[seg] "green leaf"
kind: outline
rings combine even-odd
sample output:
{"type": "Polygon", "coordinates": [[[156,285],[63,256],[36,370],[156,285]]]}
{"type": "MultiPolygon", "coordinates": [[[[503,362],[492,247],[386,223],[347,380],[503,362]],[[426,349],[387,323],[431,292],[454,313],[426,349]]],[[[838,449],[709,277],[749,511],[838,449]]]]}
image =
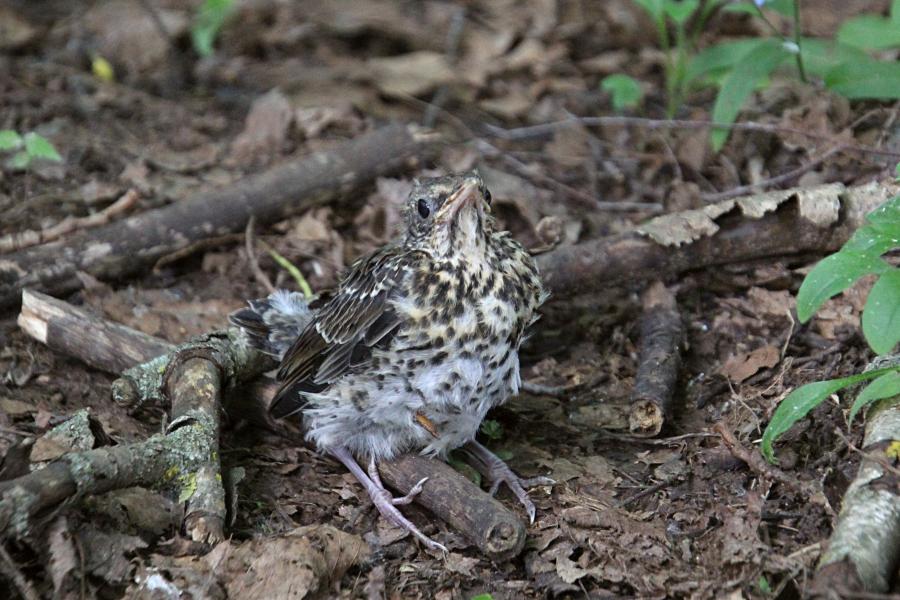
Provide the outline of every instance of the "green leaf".
{"type": "Polygon", "coordinates": [[[873,402],[894,396],[900,394],[900,370],[892,370],[882,375],[867,385],[856,398],[851,408],[849,416],[849,422],[852,423],[857,413],[862,409],[873,402]]]}
{"type": "Polygon", "coordinates": [[[889,354],[900,341],[900,269],[894,268],[881,275],[872,288],[868,296],[862,315],[862,329],[865,337],[870,346],[878,355],[889,354]]]}
{"type": "Polygon", "coordinates": [[[691,16],[695,12],[699,5],[699,0],[683,0],[679,1],[671,0],[667,0],[664,4],[663,10],[667,16],[673,20],[676,24],[683,25],[691,16]]]}
{"type": "Polygon", "coordinates": [[[869,59],[861,61],[846,62],[830,70],[825,76],[825,83],[828,88],[850,99],[867,99],[894,100],[900,98],[900,63],[894,62],[885,62],[869,59]]]}
{"type": "Polygon", "coordinates": [[[472,596],[470,600],[493,600],[493,596],[489,593],[485,593],[474,596],[472,596]]]}
{"type": "Polygon", "coordinates": [[[826,300],[850,287],[861,277],[867,274],[881,272],[887,268],[887,264],[877,256],[841,251],[823,259],[811,270],[802,283],[797,295],[797,308],[798,316],[801,322],[806,322],[826,300]]]}
{"type": "Polygon", "coordinates": [[[34,132],[29,132],[24,137],[25,149],[30,158],[35,159],[43,159],[61,163],[62,158],[57,151],[51,142],[42,136],[34,132]]]}
{"type": "Polygon", "coordinates": [[[895,182],[900,181],[900,163],[899,161],[895,167],[895,182]]]}
{"type": "Polygon", "coordinates": [[[867,225],[858,229],[842,248],[840,252],[866,255],[872,257],[876,257],[881,255],[897,246],[900,238],[900,231],[891,231],[896,228],[877,225],[867,225]]]}
{"type": "Polygon", "coordinates": [[[503,436],[503,427],[498,421],[490,419],[485,419],[480,426],[480,432],[488,438],[492,440],[500,440],[503,436]]]}
{"type": "Polygon", "coordinates": [[[7,163],[10,168],[14,170],[22,170],[27,169],[31,162],[31,158],[25,150],[23,150],[14,154],[7,163]]]}
{"type": "Polygon", "coordinates": [[[750,52],[767,41],[764,39],[751,38],[721,43],[707,48],[697,53],[688,63],[685,73],[685,81],[691,82],[703,77],[732,68],[738,63],[750,52]]]}
{"type": "Polygon", "coordinates": [[[468,463],[458,457],[457,453],[453,452],[448,456],[447,461],[455,470],[474,483],[475,485],[480,487],[482,478],[480,473],[468,463]]]}
{"type": "Polygon", "coordinates": [[[18,149],[23,143],[20,135],[15,130],[0,130],[0,151],[9,151],[18,149]]]}
{"type": "Polygon", "coordinates": [[[876,209],[866,215],[866,220],[881,231],[886,232],[894,237],[898,246],[900,243],[896,240],[900,239],[900,196],[895,196],[881,205],[876,209]]]}
{"type": "MultiPolygon", "coordinates": [[[[725,78],[714,105],[712,116],[713,121],[720,123],[733,123],[746,100],[759,82],[783,62],[789,55],[779,40],[767,39],[745,56],[725,78]]],[[[718,151],[727,139],[729,130],[716,129],[711,132],[711,140],[714,150],[718,151]]]]}
{"type": "Polygon", "coordinates": [[[613,107],[616,112],[620,112],[628,108],[634,108],[639,104],[643,96],[643,92],[638,81],[624,74],[613,74],[603,79],[600,85],[601,89],[610,93],[613,107]]]}
{"type": "Polygon", "coordinates": [[[884,373],[895,369],[885,368],[833,380],[829,380],[807,384],[791,392],[778,406],[764,432],[761,445],[761,452],[769,462],[777,462],[774,456],[773,443],[786,431],[832,394],[853,384],[879,377],[884,373]]]}
{"type": "Polygon", "coordinates": [[[869,50],[877,50],[888,49],[900,46],[900,28],[894,20],[875,15],[862,15],[845,20],[839,29],[837,35],[838,42],[852,46],[869,50]]]}
{"type": "Polygon", "coordinates": [[[214,41],[219,31],[233,11],[234,0],[204,0],[195,17],[191,32],[193,47],[198,54],[203,57],[212,55],[214,41]]]}
{"type": "Polygon", "coordinates": [[[803,37],[801,43],[805,70],[812,76],[823,78],[833,69],[843,64],[860,64],[872,61],[871,57],[862,49],[844,44],[836,43],[832,40],[803,37]]]}

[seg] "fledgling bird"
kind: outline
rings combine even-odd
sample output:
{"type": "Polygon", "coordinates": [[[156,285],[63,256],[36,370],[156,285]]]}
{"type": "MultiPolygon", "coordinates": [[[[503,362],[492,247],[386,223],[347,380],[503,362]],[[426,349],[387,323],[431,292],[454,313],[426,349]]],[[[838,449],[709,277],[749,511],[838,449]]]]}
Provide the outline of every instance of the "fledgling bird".
{"type": "Polygon", "coordinates": [[[547,297],[530,254],[507,232],[497,231],[491,211],[491,196],[477,172],[471,173],[416,181],[405,207],[405,231],[399,239],[354,262],[332,295],[308,304],[302,295],[281,290],[231,315],[231,321],[245,330],[252,344],[280,359],[279,389],[270,409],[275,418],[302,413],[307,438],[343,463],[362,484],[381,514],[432,547],[445,549],[418,530],[396,507],[410,503],[427,480],[422,480],[403,497],[395,497],[383,487],[375,464],[411,450],[442,457],[461,446],[492,482],[492,494],[506,482],[534,520],[535,508],[525,491],[528,485],[553,483],[548,478],[521,479],[501,460],[474,439],[487,411],[518,392],[520,381],[518,351],[528,328],[537,318],[536,310],[547,297]]]}

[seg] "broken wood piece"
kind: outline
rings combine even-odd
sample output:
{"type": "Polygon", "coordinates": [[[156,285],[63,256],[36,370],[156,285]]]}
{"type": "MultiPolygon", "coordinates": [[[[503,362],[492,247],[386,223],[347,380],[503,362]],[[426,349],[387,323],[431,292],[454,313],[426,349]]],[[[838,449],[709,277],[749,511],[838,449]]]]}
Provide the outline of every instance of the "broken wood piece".
{"type": "MultiPolygon", "coordinates": [[[[137,405],[145,397],[174,383],[174,366],[179,363],[178,356],[188,356],[181,365],[194,362],[192,351],[212,352],[213,357],[224,355],[222,384],[248,382],[268,367],[262,356],[231,336],[241,335],[237,330],[204,336],[192,347],[190,343],[176,346],[90,314],[65,302],[27,289],[23,294],[21,325],[25,331],[51,348],[90,362],[91,366],[109,372],[125,371],[112,387],[121,395],[116,400],[125,405],[137,405]],[[94,330],[102,333],[92,342],[85,334],[94,330]],[[167,354],[154,356],[161,347],[167,354]]],[[[418,456],[408,456],[380,466],[382,477],[391,486],[400,491],[408,490],[424,476],[432,477],[416,500],[467,537],[485,554],[497,560],[518,554],[524,542],[524,526],[512,512],[443,462],[418,456]]],[[[260,377],[239,392],[240,416],[262,426],[277,429],[265,410],[277,387],[270,379],[260,377]]],[[[44,505],[52,505],[71,495],[73,490],[69,489],[44,505]]],[[[173,407],[173,426],[177,421],[179,412],[173,407]]]]}
{"type": "MultiPolygon", "coordinates": [[[[863,451],[870,455],[862,460],[856,477],[844,494],[842,506],[826,549],[821,558],[811,589],[853,596],[868,593],[884,594],[890,591],[900,560],[900,490],[897,485],[900,478],[888,465],[896,462],[896,440],[900,440],[900,394],[880,401],[867,411],[863,451]]],[[[900,354],[886,359],[882,358],[868,368],[882,368],[900,364],[900,354]]]]}
{"type": "Polygon", "coordinates": [[[54,293],[68,292],[82,287],[76,272],[84,271],[101,280],[114,279],[149,268],[160,258],[189,246],[203,239],[243,230],[252,214],[260,224],[271,223],[340,197],[347,197],[374,178],[396,170],[421,154],[435,137],[411,126],[391,125],[347,141],[330,150],[316,153],[289,161],[227,187],[197,194],[180,202],[132,216],[88,231],[75,232],[66,240],[40,245],[3,256],[0,260],[0,308],[18,305],[21,292],[26,287],[54,293]]]}
{"type": "Polygon", "coordinates": [[[535,257],[546,287],[558,297],[603,290],[611,286],[643,280],[669,277],[685,271],[773,256],[787,256],[811,252],[821,254],[837,250],[864,221],[864,216],[898,193],[900,185],[887,180],[849,188],[836,184],[764,193],[725,201],[699,209],[664,215],[651,220],[632,231],[579,244],[563,246],[535,257]]]}
{"type": "Polygon", "coordinates": [[[378,469],[384,481],[396,490],[409,490],[425,476],[429,479],[414,501],[424,506],[458,531],[463,532],[489,559],[501,561],[517,556],[524,546],[526,529],[522,522],[502,504],[444,462],[416,455],[407,454],[392,461],[379,462],[378,469]]]}
{"type": "Polygon", "coordinates": [[[672,403],[681,365],[681,351],[684,334],[683,325],[674,294],[658,281],[649,286],[642,296],[643,312],[639,320],[640,334],[640,348],[637,372],[631,398],[631,406],[629,418],[629,429],[633,435],[652,437],[658,435],[672,411],[672,403]]]}

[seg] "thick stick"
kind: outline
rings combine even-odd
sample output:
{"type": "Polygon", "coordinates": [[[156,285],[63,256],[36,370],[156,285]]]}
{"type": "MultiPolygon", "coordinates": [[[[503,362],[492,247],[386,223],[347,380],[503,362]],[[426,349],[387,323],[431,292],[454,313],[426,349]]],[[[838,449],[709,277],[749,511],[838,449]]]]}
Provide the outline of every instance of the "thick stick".
{"type": "MultiPolygon", "coordinates": [[[[89,361],[92,366],[110,372],[126,367],[122,377],[114,382],[113,391],[121,394],[116,400],[124,404],[150,395],[172,383],[172,360],[178,349],[213,347],[215,356],[237,346],[226,337],[210,335],[206,342],[175,346],[92,315],[65,302],[26,289],[19,322],[23,329],[53,349],[89,361]],[[92,339],[85,335],[92,331],[103,332],[92,339]],[[154,358],[160,347],[168,354],[154,358]]],[[[484,554],[497,560],[518,554],[524,542],[524,527],[511,511],[442,462],[421,457],[404,457],[395,463],[379,465],[383,479],[396,490],[408,490],[423,477],[431,477],[423,492],[415,499],[440,518],[467,535],[484,554]]],[[[241,395],[241,418],[248,417],[262,426],[270,426],[265,409],[275,389],[263,378],[241,395]]],[[[252,363],[253,356],[243,360],[249,367],[222,361],[226,376],[225,381],[247,382],[266,368],[252,363]]],[[[73,488],[65,486],[41,505],[49,506],[71,495],[73,488]]],[[[59,478],[66,482],[66,472],[38,480],[33,487],[37,490],[59,478]]],[[[191,509],[189,505],[187,522],[190,526],[191,509]]]]}
{"type": "Polygon", "coordinates": [[[900,186],[887,182],[850,188],[835,184],[813,188],[767,193],[723,202],[703,210],[687,211],[659,217],[634,231],[557,249],[536,258],[544,283],[558,296],[602,290],[612,285],[670,277],[688,270],[773,256],[782,256],[809,252],[824,253],[838,249],[863,222],[863,217],[897,193],[900,186]],[[672,239],[661,243],[655,240],[669,234],[672,239]],[[826,214],[817,225],[812,220],[826,214]],[[817,209],[827,209],[816,215],[817,209]]]}
{"type": "Polygon", "coordinates": [[[655,282],[645,292],[642,299],[643,311],[640,321],[640,351],[634,388],[631,395],[631,410],[629,420],[629,427],[632,434],[650,437],[659,434],[667,417],[671,416],[672,402],[681,364],[681,349],[684,333],[681,317],[678,311],[675,296],[661,282],[655,282]]]}
{"type": "MultiPolygon", "coordinates": [[[[851,595],[862,592],[887,593],[895,576],[900,558],[900,477],[891,465],[896,459],[887,452],[900,437],[900,395],[880,401],[868,411],[863,448],[870,456],[862,460],[856,477],[845,492],[841,509],[826,551],[822,555],[813,585],[814,590],[851,595]]],[[[869,368],[881,368],[900,364],[900,355],[878,361],[869,368]]]]}
{"type": "Polygon", "coordinates": [[[494,560],[500,561],[512,558],[521,551],[525,541],[525,528],[521,521],[517,518],[498,501],[484,492],[473,483],[458,473],[446,463],[414,455],[405,455],[393,461],[379,463],[378,468],[383,479],[392,487],[399,490],[408,490],[424,477],[430,478],[415,501],[428,509],[457,530],[465,533],[485,555],[494,560]]]}
{"type": "Polygon", "coordinates": [[[262,224],[270,223],[339,197],[346,197],[374,178],[400,168],[422,151],[431,138],[407,126],[395,125],[380,129],[344,143],[330,151],[316,153],[278,166],[226,188],[198,194],[181,202],[133,216],[96,229],[78,232],[61,242],[46,244],[0,257],[0,309],[17,305],[22,290],[26,287],[58,293],[79,289],[81,284],[75,272],[85,271],[100,279],[118,278],[145,269],[164,256],[182,249],[202,239],[243,230],[252,215],[262,224]]]}

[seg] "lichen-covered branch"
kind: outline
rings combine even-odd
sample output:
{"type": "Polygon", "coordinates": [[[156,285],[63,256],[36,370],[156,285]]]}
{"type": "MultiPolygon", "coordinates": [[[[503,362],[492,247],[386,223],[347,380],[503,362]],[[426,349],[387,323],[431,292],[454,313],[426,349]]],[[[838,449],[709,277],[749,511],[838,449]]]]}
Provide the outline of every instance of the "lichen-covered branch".
{"type": "MultiPolygon", "coordinates": [[[[845,493],[835,527],[826,550],[822,555],[813,586],[815,590],[845,592],[888,592],[900,562],[900,476],[886,465],[897,460],[888,452],[900,437],[900,395],[879,401],[868,411],[863,450],[870,455],[862,460],[856,477],[845,493]]],[[[900,364],[900,354],[870,366],[879,368],[900,364]]]]}

